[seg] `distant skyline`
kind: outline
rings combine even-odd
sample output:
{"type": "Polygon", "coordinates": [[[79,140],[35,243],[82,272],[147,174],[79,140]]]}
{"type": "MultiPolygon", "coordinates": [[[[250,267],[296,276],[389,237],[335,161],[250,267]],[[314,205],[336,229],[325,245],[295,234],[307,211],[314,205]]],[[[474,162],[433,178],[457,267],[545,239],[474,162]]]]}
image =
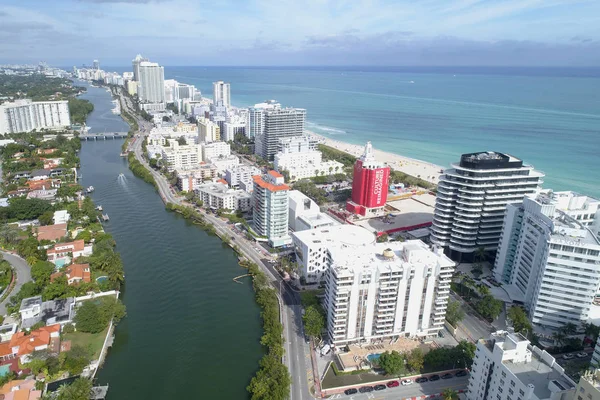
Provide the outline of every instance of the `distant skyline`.
{"type": "Polygon", "coordinates": [[[351,2],[343,0],[222,0],[218,1],[146,0],[3,0],[0,8],[0,63],[35,63],[45,61],[52,65],[80,65],[99,58],[101,65],[125,66],[138,52],[163,65],[275,66],[316,65],[481,66],[600,66],[600,0],[590,0],[356,0],[351,2]]]}

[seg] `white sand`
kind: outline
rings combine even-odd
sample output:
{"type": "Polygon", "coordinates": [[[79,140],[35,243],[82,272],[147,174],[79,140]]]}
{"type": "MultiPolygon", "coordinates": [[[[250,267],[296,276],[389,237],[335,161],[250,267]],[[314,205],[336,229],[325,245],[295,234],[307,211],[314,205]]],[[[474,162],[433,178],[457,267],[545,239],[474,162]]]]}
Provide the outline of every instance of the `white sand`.
{"type": "MultiPolygon", "coordinates": [[[[394,170],[400,171],[415,177],[437,184],[439,180],[440,172],[443,167],[430,163],[391,153],[378,150],[374,147],[374,152],[376,159],[388,165],[394,170]]],[[[364,146],[355,145],[327,138],[323,136],[307,130],[307,133],[318,138],[319,142],[326,145],[348,153],[356,157],[360,157],[364,152],[364,146]]]]}

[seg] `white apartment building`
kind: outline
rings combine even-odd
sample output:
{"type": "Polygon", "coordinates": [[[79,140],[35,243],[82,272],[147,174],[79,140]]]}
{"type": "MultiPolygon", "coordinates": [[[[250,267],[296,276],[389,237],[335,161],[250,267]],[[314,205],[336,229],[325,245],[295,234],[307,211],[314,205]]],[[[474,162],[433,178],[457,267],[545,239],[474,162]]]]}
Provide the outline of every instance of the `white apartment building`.
{"type": "Polygon", "coordinates": [[[168,147],[163,147],[162,152],[162,159],[169,171],[178,170],[190,170],[198,167],[201,160],[200,146],[193,144],[185,145],[181,145],[175,140],[171,140],[168,147]]]}
{"type": "Polygon", "coordinates": [[[139,82],[140,80],[140,66],[141,62],[146,62],[150,60],[146,58],[145,58],[139,54],[132,60],[133,76],[133,80],[139,82]]]}
{"type": "Polygon", "coordinates": [[[213,100],[215,105],[221,104],[227,108],[231,107],[230,88],[230,83],[226,83],[222,81],[218,81],[213,83],[213,100]]]}
{"type": "Polygon", "coordinates": [[[247,187],[252,188],[252,183],[253,181],[252,176],[261,175],[261,170],[253,166],[243,165],[239,165],[225,170],[224,179],[228,182],[229,186],[235,188],[239,188],[241,182],[245,182],[247,187]]]}
{"type": "Polygon", "coordinates": [[[575,391],[575,396],[574,394],[573,400],[600,400],[600,369],[590,369],[582,375],[575,391]]]}
{"type": "Polygon", "coordinates": [[[233,189],[222,183],[206,183],[198,186],[195,190],[204,203],[204,206],[214,209],[227,209],[233,211],[240,210],[244,212],[249,211],[251,207],[251,194],[239,189],[233,189]]]}
{"type": "Polygon", "coordinates": [[[444,255],[441,247],[433,251],[419,239],[413,241],[382,243],[360,246],[333,246],[328,249],[327,260],[329,264],[326,276],[325,308],[327,315],[327,328],[330,341],[337,346],[352,343],[400,337],[427,337],[438,334],[439,330],[443,328],[449,293],[451,276],[454,270],[454,262],[444,255]]]}
{"type": "Polygon", "coordinates": [[[201,185],[208,181],[211,181],[217,177],[218,173],[216,167],[210,164],[206,164],[195,167],[193,170],[178,170],[177,173],[178,180],[177,184],[180,190],[188,192],[194,191],[201,185]]]}
{"type": "Polygon", "coordinates": [[[175,100],[175,89],[178,84],[177,80],[171,79],[167,79],[169,80],[164,80],[165,100],[166,103],[173,103],[175,100]]]}
{"type": "Polygon", "coordinates": [[[200,142],[215,142],[221,140],[220,130],[219,125],[215,123],[206,118],[198,118],[198,126],[199,138],[200,142]]]}
{"type": "MultiPolygon", "coordinates": [[[[503,283],[512,299],[523,302],[528,310],[532,323],[551,328],[559,328],[568,323],[579,325],[586,322],[594,299],[600,287],[600,241],[587,226],[557,208],[560,202],[554,198],[551,192],[532,196],[528,196],[519,204],[508,204],[505,214],[503,229],[493,271],[496,280],[503,283]]],[[[572,204],[585,204],[571,196],[572,204]]],[[[566,198],[563,191],[559,197],[566,198]]],[[[570,210],[575,214],[581,215],[575,210],[570,210]]]]}
{"type": "Polygon", "coordinates": [[[560,192],[553,192],[552,197],[556,204],[556,208],[575,219],[583,225],[589,227],[596,236],[600,237],[600,200],[571,191],[564,191],[560,192]]]}
{"type": "Polygon", "coordinates": [[[374,234],[365,228],[355,225],[336,225],[296,231],[291,234],[297,261],[299,265],[300,276],[304,278],[307,283],[318,283],[324,280],[327,271],[329,267],[329,249],[333,247],[337,247],[350,249],[375,244],[376,238],[374,234]]]}
{"type": "Polygon", "coordinates": [[[238,156],[232,155],[223,156],[211,158],[207,161],[211,164],[215,166],[219,174],[224,174],[227,169],[231,169],[236,167],[240,164],[240,160],[238,156]]]}
{"type": "Polygon", "coordinates": [[[451,258],[458,261],[471,261],[476,251],[482,247],[487,253],[496,251],[501,233],[504,214],[507,204],[521,202],[524,196],[538,191],[544,174],[523,163],[523,161],[510,155],[496,152],[481,152],[469,154],[463,154],[459,163],[452,164],[452,168],[445,170],[440,178],[430,239],[433,244],[444,247],[451,258]]]}
{"type": "Polygon", "coordinates": [[[593,354],[592,355],[591,366],[596,368],[600,368],[600,336],[599,336],[596,343],[593,354]]]}
{"type": "Polygon", "coordinates": [[[138,83],[137,81],[129,80],[127,81],[126,82],[125,87],[127,91],[130,96],[134,96],[137,95],[138,91],[138,83]]]}
{"type": "Polygon", "coordinates": [[[264,133],[265,121],[265,111],[271,109],[280,109],[281,105],[274,100],[270,100],[265,102],[256,104],[248,109],[246,124],[246,136],[251,139],[261,135],[264,133]]]}
{"type": "Polygon", "coordinates": [[[235,115],[230,117],[228,115],[227,121],[223,125],[224,128],[221,136],[223,141],[234,141],[237,134],[245,135],[246,127],[246,116],[239,116],[235,115]]]}
{"type": "Polygon", "coordinates": [[[321,212],[319,207],[316,202],[315,202],[298,190],[291,190],[289,193],[289,226],[292,231],[300,231],[331,226],[338,225],[338,222],[326,214],[321,212]]]}
{"type": "Polygon", "coordinates": [[[288,196],[289,188],[284,182],[283,176],[275,171],[269,171],[269,173],[262,176],[258,175],[253,177],[254,187],[252,195],[253,203],[253,229],[257,234],[268,238],[269,244],[273,247],[279,247],[291,244],[291,238],[288,233],[288,206],[289,200],[288,196]]]}
{"type": "Polygon", "coordinates": [[[231,155],[231,151],[229,143],[224,142],[211,142],[207,143],[203,142],[201,144],[202,161],[208,162],[212,159],[227,157],[231,155]]]}
{"type": "Polygon", "coordinates": [[[521,334],[499,331],[490,336],[489,340],[479,339],[471,370],[467,394],[467,400],[570,400],[575,392],[575,383],[565,374],[564,370],[549,353],[531,345],[529,341],[521,334]]]}
{"type": "Polygon", "coordinates": [[[279,151],[274,157],[274,169],[280,172],[287,171],[291,182],[298,180],[319,176],[331,175],[343,171],[343,164],[336,161],[323,161],[321,152],[316,149],[317,141],[306,135],[298,136],[283,138],[279,140],[279,151]]]}
{"type": "Polygon", "coordinates": [[[165,104],[164,68],[157,63],[142,61],[139,64],[139,75],[138,96],[141,103],[152,103],[165,104]]]}
{"type": "MultiPolygon", "coordinates": [[[[262,120],[263,125],[261,134],[255,136],[255,153],[268,161],[273,161],[275,155],[279,149],[281,139],[296,136],[302,136],[304,133],[306,114],[306,109],[273,107],[259,110],[263,113],[262,120]]],[[[258,112],[258,110],[253,111],[249,111],[249,114],[258,112]]]]}
{"type": "Polygon", "coordinates": [[[0,134],[12,133],[29,132],[38,129],[60,129],[65,128],[71,125],[70,114],[67,101],[46,101],[34,102],[28,98],[7,103],[0,104],[0,134]]]}

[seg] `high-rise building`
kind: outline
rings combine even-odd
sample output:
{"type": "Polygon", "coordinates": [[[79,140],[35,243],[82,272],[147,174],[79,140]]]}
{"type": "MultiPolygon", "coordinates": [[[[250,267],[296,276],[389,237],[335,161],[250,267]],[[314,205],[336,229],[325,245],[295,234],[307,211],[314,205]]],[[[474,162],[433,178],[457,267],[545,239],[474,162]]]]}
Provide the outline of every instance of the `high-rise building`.
{"type": "Polygon", "coordinates": [[[138,94],[140,102],[149,103],[165,103],[164,71],[164,68],[157,63],[142,61],[139,65],[139,78],[138,94]]]}
{"type": "Polygon", "coordinates": [[[208,143],[209,142],[213,142],[220,141],[221,139],[220,131],[219,126],[215,123],[206,118],[198,118],[198,125],[199,141],[208,143]]]}
{"type": "Polygon", "coordinates": [[[256,104],[248,109],[246,127],[246,135],[249,139],[253,139],[263,134],[264,130],[265,110],[270,109],[278,109],[282,106],[274,100],[270,100],[265,102],[256,104]]]}
{"type": "Polygon", "coordinates": [[[528,310],[532,323],[551,328],[559,328],[568,323],[582,324],[586,322],[595,297],[600,287],[600,241],[589,228],[568,214],[588,216],[579,212],[579,207],[590,204],[589,197],[572,194],[567,195],[563,192],[556,197],[570,198],[572,205],[578,208],[565,211],[558,209],[559,203],[551,193],[547,193],[525,197],[522,202],[507,205],[502,232],[494,266],[494,278],[507,286],[512,299],[522,302],[528,310]]]}
{"type": "Polygon", "coordinates": [[[355,162],[352,189],[352,197],[347,203],[347,210],[356,214],[367,216],[374,216],[380,214],[383,210],[387,201],[389,174],[390,176],[390,167],[378,162],[375,158],[372,147],[371,142],[367,142],[363,155],[355,162]]]}
{"type": "Polygon", "coordinates": [[[478,340],[474,361],[471,368],[467,394],[467,400],[548,400],[571,399],[575,391],[576,384],[566,375],[564,370],[549,353],[531,345],[529,341],[521,334],[501,331],[492,334],[488,340],[478,340]]]}
{"type": "Polygon", "coordinates": [[[329,339],[338,346],[350,343],[387,339],[398,337],[427,337],[435,335],[443,328],[449,293],[451,276],[454,270],[454,263],[444,255],[442,249],[432,250],[420,240],[401,242],[379,243],[361,246],[332,246],[328,248],[326,260],[329,264],[326,280],[325,299],[325,308],[327,315],[327,328],[329,339]]]}
{"type": "Polygon", "coordinates": [[[500,237],[506,204],[521,202],[524,196],[539,190],[544,174],[523,163],[523,161],[510,155],[496,152],[480,152],[462,155],[459,163],[452,164],[452,168],[445,170],[439,181],[433,222],[430,239],[432,243],[444,247],[451,258],[458,261],[471,261],[481,249],[488,253],[496,251],[500,237]]]}
{"type": "Polygon", "coordinates": [[[99,70],[100,68],[99,61],[97,60],[93,60],[93,69],[95,70],[99,70]]]}
{"type": "Polygon", "coordinates": [[[278,151],[280,144],[280,139],[297,136],[302,136],[304,133],[306,114],[306,109],[290,108],[282,108],[277,105],[273,107],[252,110],[251,108],[249,112],[251,122],[255,119],[261,120],[262,124],[261,133],[255,137],[255,153],[268,161],[273,161],[275,155],[278,151]],[[257,112],[262,113],[262,116],[253,115],[257,112]]]}
{"type": "Polygon", "coordinates": [[[29,99],[22,99],[0,105],[0,134],[12,133],[29,132],[38,129],[59,129],[67,127],[71,125],[69,108],[67,101],[46,101],[34,102],[29,99]]]}
{"type": "Polygon", "coordinates": [[[149,61],[149,59],[143,57],[139,54],[132,60],[133,74],[133,80],[139,82],[140,80],[140,63],[149,61]]]}
{"type": "Polygon", "coordinates": [[[280,139],[279,150],[274,157],[274,169],[280,172],[287,171],[289,175],[289,181],[293,182],[297,180],[319,176],[327,176],[343,171],[343,164],[334,160],[323,161],[321,152],[316,149],[317,141],[310,136],[304,135],[284,138],[280,139]]]}
{"type": "Polygon", "coordinates": [[[600,369],[594,368],[584,372],[580,379],[577,387],[575,391],[575,396],[571,398],[574,400],[600,400],[600,369]]]}
{"type": "Polygon", "coordinates": [[[291,244],[291,238],[288,233],[288,211],[289,197],[288,199],[289,186],[285,184],[283,176],[275,171],[269,171],[268,174],[253,176],[254,185],[253,194],[253,228],[257,234],[268,238],[269,244],[273,247],[279,247],[291,244]]]}
{"type": "Polygon", "coordinates": [[[230,83],[226,83],[222,81],[213,82],[213,103],[216,107],[218,105],[222,105],[227,108],[231,107],[230,90],[230,83]]]}

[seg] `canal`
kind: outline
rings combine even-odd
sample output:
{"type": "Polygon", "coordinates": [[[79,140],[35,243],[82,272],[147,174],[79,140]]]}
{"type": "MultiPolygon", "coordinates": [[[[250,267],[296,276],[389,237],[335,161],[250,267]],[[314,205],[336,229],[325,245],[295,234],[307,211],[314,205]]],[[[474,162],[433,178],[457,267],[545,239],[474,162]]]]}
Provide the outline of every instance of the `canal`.
{"type": "MultiPolygon", "coordinates": [[[[131,399],[171,399],[188,398],[241,399],[248,397],[245,389],[257,368],[262,351],[259,341],[262,330],[258,309],[249,280],[242,285],[233,282],[232,278],[245,272],[238,264],[236,255],[216,237],[212,236],[173,213],[168,212],[152,186],[133,176],[124,158],[119,156],[123,140],[83,141],[81,155],[82,186],[95,186],[94,200],[111,217],[105,228],[114,236],[124,264],[126,282],[122,298],[127,308],[127,317],[118,325],[114,344],[103,367],[97,377],[99,383],[110,385],[108,400],[131,399]]],[[[128,131],[127,124],[109,111],[112,107],[110,95],[105,89],[89,87],[87,93],[81,96],[93,102],[95,107],[87,122],[92,132],[128,131]]]]}

